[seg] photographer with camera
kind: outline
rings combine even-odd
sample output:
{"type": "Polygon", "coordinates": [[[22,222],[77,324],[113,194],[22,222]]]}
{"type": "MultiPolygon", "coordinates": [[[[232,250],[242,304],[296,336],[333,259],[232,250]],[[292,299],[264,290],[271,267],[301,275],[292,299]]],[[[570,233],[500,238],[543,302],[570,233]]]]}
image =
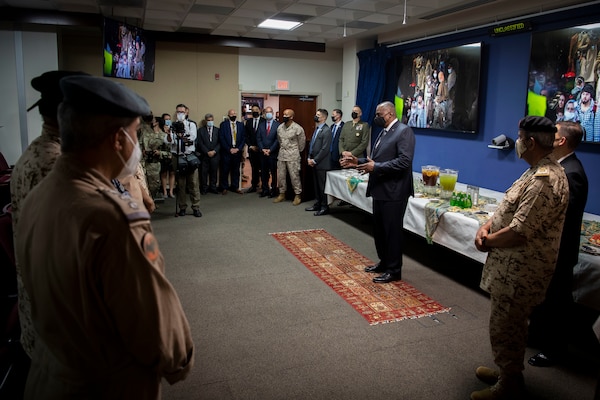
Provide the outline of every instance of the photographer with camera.
{"type": "Polygon", "coordinates": [[[177,163],[177,200],[179,207],[178,216],[185,216],[187,207],[186,194],[186,190],[190,193],[190,197],[194,217],[201,217],[202,214],[199,208],[200,199],[198,171],[199,164],[199,160],[195,154],[195,143],[197,135],[197,128],[195,123],[187,119],[187,108],[183,103],[176,106],[176,117],[177,121],[173,122],[171,126],[172,135],[176,148],[177,157],[175,158],[177,163]]]}

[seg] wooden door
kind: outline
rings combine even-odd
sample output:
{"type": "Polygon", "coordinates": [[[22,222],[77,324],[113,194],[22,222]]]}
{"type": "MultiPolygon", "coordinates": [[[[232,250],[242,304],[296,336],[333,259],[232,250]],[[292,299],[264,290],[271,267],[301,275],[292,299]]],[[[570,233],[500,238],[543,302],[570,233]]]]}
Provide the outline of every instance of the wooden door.
{"type": "MultiPolygon", "coordinates": [[[[308,167],[306,160],[310,141],[315,128],[314,116],[316,115],[317,107],[317,96],[279,95],[279,101],[280,119],[285,109],[292,109],[294,112],[294,121],[302,126],[306,135],[306,143],[305,148],[301,155],[301,173],[302,193],[301,197],[303,202],[314,199],[315,197],[314,191],[313,172],[312,167],[308,167]]],[[[288,178],[286,198],[293,199],[294,195],[291,185],[288,178]]]]}

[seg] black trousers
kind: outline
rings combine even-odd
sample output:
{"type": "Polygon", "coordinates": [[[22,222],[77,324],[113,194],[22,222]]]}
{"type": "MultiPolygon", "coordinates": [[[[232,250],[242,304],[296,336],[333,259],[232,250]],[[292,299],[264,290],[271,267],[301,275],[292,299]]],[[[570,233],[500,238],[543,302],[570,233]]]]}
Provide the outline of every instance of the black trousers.
{"type": "Polygon", "coordinates": [[[253,151],[248,149],[249,160],[251,165],[251,183],[252,187],[258,187],[258,183],[261,175],[260,173],[261,169],[261,153],[253,151]]]}
{"type": "Polygon", "coordinates": [[[221,172],[220,177],[221,185],[221,189],[228,190],[235,190],[239,189],[240,181],[240,168],[242,156],[242,152],[239,152],[235,154],[221,154],[221,172]]]}
{"type": "Polygon", "coordinates": [[[325,193],[325,187],[327,170],[323,169],[314,169],[314,188],[316,200],[315,205],[316,206],[320,207],[320,209],[328,209],[328,204],[327,197],[325,193]]]}
{"type": "Polygon", "coordinates": [[[212,158],[204,155],[202,159],[202,163],[200,181],[201,190],[205,191],[209,188],[215,190],[217,189],[217,177],[219,165],[219,156],[217,152],[212,158]]]}
{"type": "Polygon", "coordinates": [[[380,260],[380,265],[385,272],[401,277],[401,273],[403,262],[403,219],[407,204],[408,199],[400,201],[386,201],[373,199],[373,208],[374,240],[377,253],[380,260]]]}
{"type": "Polygon", "coordinates": [[[277,157],[267,156],[261,155],[261,190],[264,192],[274,191],[277,187],[277,157]],[[269,179],[271,179],[271,190],[269,187],[269,179]]]}

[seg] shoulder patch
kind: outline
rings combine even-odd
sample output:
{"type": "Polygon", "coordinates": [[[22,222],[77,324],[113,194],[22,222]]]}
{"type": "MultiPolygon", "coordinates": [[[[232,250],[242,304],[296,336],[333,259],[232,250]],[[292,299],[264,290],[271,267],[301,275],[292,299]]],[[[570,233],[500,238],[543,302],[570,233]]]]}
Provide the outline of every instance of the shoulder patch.
{"type": "Polygon", "coordinates": [[[115,190],[104,188],[98,188],[97,190],[119,207],[125,216],[130,222],[142,220],[150,220],[150,215],[147,211],[144,206],[135,201],[129,194],[122,194],[115,190]]]}
{"type": "Polygon", "coordinates": [[[534,175],[536,177],[547,177],[550,175],[550,171],[548,167],[539,167],[534,175]]]}
{"type": "Polygon", "coordinates": [[[160,254],[158,243],[156,239],[152,233],[148,232],[143,236],[141,246],[143,250],[145,256],[150,262],[154,262],[159,258],[160,254]]]}

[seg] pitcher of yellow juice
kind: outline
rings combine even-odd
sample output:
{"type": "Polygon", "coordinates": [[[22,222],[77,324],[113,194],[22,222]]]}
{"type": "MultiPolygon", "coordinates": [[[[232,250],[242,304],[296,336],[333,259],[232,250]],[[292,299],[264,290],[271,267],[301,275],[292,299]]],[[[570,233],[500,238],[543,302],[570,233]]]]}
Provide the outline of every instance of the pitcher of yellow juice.
{"type": "Polygon", "coordinates": [[[457,180],[458,174],[458,170],[448,169],[441,169],[439,173],[439,179],[441,190],[440,196],[443,198],[450,198],[454,190],[457,180]]]}

